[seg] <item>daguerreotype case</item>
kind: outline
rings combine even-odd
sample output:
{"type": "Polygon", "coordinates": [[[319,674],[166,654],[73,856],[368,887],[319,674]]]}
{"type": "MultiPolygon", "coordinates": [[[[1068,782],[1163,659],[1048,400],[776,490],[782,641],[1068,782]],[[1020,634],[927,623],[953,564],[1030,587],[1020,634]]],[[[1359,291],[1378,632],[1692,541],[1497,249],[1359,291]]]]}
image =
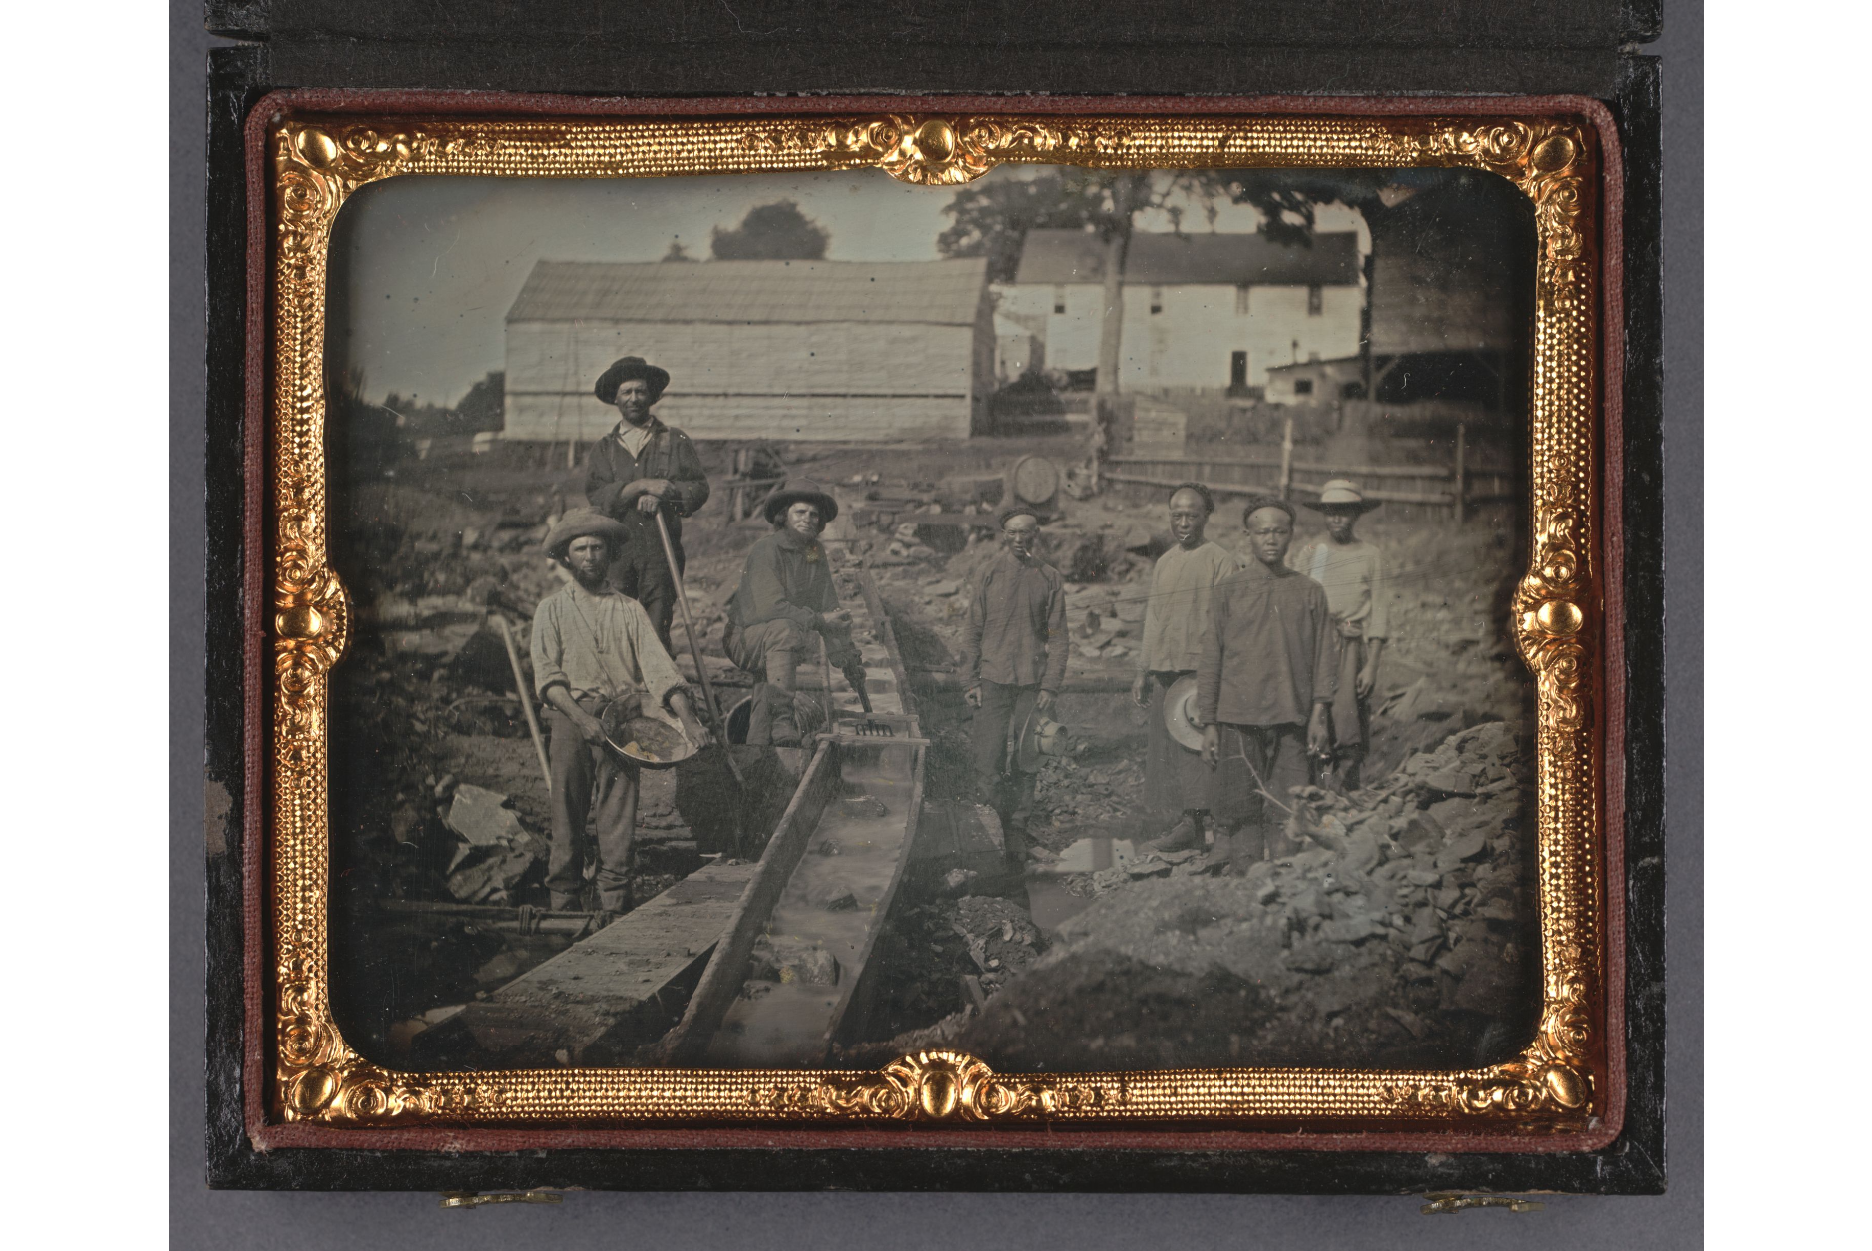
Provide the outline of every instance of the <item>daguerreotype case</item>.
{"type": "Polygon", "coordinates": [[[445,29],[386,4],[210,5],[210,25],[259,42],[216,51],[211,106],[210,1176],[217,1185],[304,1188],[941,1188],[1643,1193],[1663,1187],[1655,73],[1619,48],[1654,22],[1622,6],[1423,5],[1407,39],[1369,45],[1353,12],[1113,5],[1093,39],[1083,5],[953,24],[851,5],[773,28],[648,6],[622,31],[572,5],[466,6],[445,29]]]}

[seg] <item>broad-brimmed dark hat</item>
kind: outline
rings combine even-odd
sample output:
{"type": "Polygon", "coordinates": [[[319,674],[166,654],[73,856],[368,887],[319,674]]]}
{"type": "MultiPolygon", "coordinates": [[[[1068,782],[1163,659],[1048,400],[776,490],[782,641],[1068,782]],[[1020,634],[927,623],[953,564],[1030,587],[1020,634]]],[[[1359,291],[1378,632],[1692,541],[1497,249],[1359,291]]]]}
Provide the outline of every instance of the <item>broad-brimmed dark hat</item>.
{"type": "Polygon", "coordinates": [[[1363,513],[1381,507],[1381,502],[1367,501],[1351,480],[1342,478],[1328,481],[1322,487],[1318,502],[1301,501],[1303,505],[1311,510],[1324,513],[1342,512],[1363,513]]]}
{"type": "Polygon", "coordinates": [[[617,360],[600,376],[594,387],[594,395],[607,405],[615,403],[617,390],[623,381],[638,379],[649,381],[651,388],[650,400],[653,404],[666,389],[671,379],[668,372],[649,363],[640,357],[628,356],[617,360]]]}
{"type": "Polygon", "coordinates": [[[544,544],[545,552],[555,560],[564,560],[567,546],[575,538],[587,535],[601,535],[610,544],[614,555],[630,534],[624,525],[592,509],[582,508],[568,511],[550,530],[544,544]]]}
{"type": "Polygon", "coordinates": [[[828,524],[838,515],[839,507],[836,499],[827,489],[808,479],[801,478],[787,481],[764,501],[761,514],[770,523],[776,522],[780,515],[795,502],[810,502],[819,508],[822,522],[828,524]]]}

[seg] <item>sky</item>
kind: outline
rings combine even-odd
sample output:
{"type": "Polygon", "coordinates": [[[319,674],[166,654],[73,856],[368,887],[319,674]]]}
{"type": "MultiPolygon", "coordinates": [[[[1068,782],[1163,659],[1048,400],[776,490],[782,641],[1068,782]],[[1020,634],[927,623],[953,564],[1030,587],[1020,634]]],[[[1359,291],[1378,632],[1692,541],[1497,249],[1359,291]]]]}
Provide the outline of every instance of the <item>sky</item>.
{"type": "MultiPolygon", "coordinates": [[[[368,185],[349,198],[336,225],[332,247],[332,350],[364,370],[364,395],[377,400],[391,392],[446,406],[457,402],[472,383],[503,366],[504,318],[536,260],[657,261],[677,239],[698,259],[707,259],[712,227],[733,228],[751,207],[789,198],[830,233],[828,260],[906,261],[938,259],[935,240],[950,221],[943,213],[955,190],[903,184],[876,169],[841,173],[740,175],[681,178],[569,180],[407,176],[368,185]]],[[[1259,216],[1246,206],[1222,205],[1214,229],[1252,232],[1259,216]]],[[[1201,212],[1191,212],[1182,225],[1188,233],[1211,229],[1201,212]]],[[[1031,176],[1028,170],[1005,167],[987,177],[1031,176]]],[[[1145,219],[1138,228],[1168,231],[1170,222],[1145,219]]],[[[1346,228],[1331,214],[1323,214],[1321,228],[1346,228]]]]}

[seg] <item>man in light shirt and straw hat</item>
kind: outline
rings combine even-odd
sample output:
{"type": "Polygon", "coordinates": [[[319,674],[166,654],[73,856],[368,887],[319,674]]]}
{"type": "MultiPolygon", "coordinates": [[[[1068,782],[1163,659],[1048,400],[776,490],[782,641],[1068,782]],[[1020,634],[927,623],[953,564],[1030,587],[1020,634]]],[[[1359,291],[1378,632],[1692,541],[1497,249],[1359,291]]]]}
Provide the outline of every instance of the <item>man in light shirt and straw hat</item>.
{"type": "Polygon", "coordinates": [[[706,746],[711,737],[695,717],[683,677],[661,643],[644,607],[607,584],[607,572],[629,533],[625,526],[591,509],[571,510],[549,531],[544,550],[572,575],[562,588],[539,601],[532,624],[531,651],[535,688],[546,708],[549,748],[551,843],[546,882],[554,911],[577,910],[584,887],[585,860],[596,843],[598,907],[611,912],[628,911],[632,903],[629,867],[638,803],[638,768],[608,746],[601,718],[613,700],[633,701],[640,707],[666,707],[677,716],[692,744],[706,746]],[[594,837],[588,840],[587,823],[595,804],[594,837]]]}
{"type": "Polygon", "coordinates": [[[1320,584],[1326,592],[1338,643],[1336,692],[1330,715],[1333,740],[1333,764],[1342,789],[1357,790],[1370,742],[1370,709],[1381,657],[1388,635],[1389,589],[1385,582],[1383,552],[1374,544],[1355,536],[1357,518],[1381,505],[1366,499],[1352,480],[1340,478],[1323,484],[1318,502],[1302,504],[1323,516],[1328,533],[1299,552],[1292,566],[1320,584]]]}

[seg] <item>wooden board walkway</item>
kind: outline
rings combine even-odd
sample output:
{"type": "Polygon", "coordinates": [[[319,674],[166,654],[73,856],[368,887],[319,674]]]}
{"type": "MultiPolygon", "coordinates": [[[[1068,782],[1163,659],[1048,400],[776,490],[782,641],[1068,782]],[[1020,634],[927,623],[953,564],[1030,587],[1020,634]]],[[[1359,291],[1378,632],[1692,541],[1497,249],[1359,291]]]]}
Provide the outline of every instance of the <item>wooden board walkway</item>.
{"type": "Polygon", "coordinates": [[[616,921],[416,1038],[417,1057],[425,1067],[452,1067],[467,1061],[476,1067],[532,1067],[562,1064],[631,1064],[636,1049],[661,1037],[686,1008],[687,998],[755,871],[753,864],[708,864],[616,921]]]}

